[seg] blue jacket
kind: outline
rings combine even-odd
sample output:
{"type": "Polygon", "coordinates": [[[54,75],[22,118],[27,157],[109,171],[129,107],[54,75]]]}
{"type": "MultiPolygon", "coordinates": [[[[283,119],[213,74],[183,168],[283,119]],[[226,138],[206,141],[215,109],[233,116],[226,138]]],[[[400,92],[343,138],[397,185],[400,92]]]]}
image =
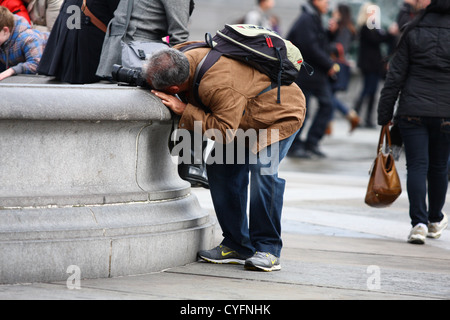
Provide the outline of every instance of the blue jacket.
{"type": "Polygon", "coordinates": [[[48,38],[48,34],[33,30],[25,18],[15,15],[15,25],[10,37],[0,48],[0,64],[3,64],[6,69],[11,68],[18,74],[35,74],[48,38]]]}

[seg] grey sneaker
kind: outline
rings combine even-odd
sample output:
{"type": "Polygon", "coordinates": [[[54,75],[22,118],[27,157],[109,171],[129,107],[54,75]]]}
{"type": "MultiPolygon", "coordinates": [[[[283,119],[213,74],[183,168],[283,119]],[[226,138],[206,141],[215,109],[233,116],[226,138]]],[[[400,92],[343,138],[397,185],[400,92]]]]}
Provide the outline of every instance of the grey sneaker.
{"type": "Polygon", "coordinates": [[[220,264],[239,264],[243,265],[245,263],[246,257],[241,256],[239,253],[223,245],[220,245],[215,248],[208,250],[198,251],[198,257],[208,262],[220,264]]]}
{"type": "Polygon", "coordinates": [[[249,270],[264,271],[268,272],[281,270],[280,259],[272,254],[264,252],[256,252],[255,255],[245,261],[244,267],[249,270]]]}
{"type": "Polygon", "coordinates": [[[425,244],[425,242],[428,232],[428,227],[424,224],[420,223],[413,227],[408,238],[408,242],[414,244],[425,244]]]}
{"type": "Polygon", "coordinates": [[[429,223],[428,226],[428,232],[427,237],[430,238],[438,239],[441,235],[444,229],[445,230],[447,228],[448,224],[448,218],[446,214],[444,213],[443,212],[444,217],[443,218],[440,222],[434,223],[429,223]]]}

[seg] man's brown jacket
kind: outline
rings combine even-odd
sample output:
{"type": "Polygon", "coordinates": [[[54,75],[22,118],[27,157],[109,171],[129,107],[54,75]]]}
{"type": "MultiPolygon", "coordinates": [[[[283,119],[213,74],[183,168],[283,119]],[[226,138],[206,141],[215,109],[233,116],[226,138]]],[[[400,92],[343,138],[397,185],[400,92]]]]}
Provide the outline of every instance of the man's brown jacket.
{"type": "MultiPolygon", "coordinates": [[[[256,144],[248,147],[255,153],[276,142],[287,138],[299,130],[303,123],[306,111],[305,98],[300,88],[295,84],[281,87],[281,104],[277,104],[277,88],[271,90],[258,96],[258,94],[271,84],[269,77],[244,63],[223,56],[204,74],[199,87],[199,96],[202,102],[209,110],[202,109],[195,100],[192,91],[188,93],[188,104],[179,122],[179,127],[183,129],[194,130],[194,121],[201,121],[203,135],[207,129],[218,129],[227,143],[233,141],[236,130],[240,128],[244,130],[255,129],[258,133],[259,129],[268,129],[269,135],[260,135],[256,144]],[[278,136],[269,134],[272,129],[278,130],[278,136]]],[[[190,64],[189,88],[192,88],[196,68],[210,49],[205,48],[191,49],[185,52],[190,64]]],[[[183,44],[175,48],[181,48],[183,44]]]]}

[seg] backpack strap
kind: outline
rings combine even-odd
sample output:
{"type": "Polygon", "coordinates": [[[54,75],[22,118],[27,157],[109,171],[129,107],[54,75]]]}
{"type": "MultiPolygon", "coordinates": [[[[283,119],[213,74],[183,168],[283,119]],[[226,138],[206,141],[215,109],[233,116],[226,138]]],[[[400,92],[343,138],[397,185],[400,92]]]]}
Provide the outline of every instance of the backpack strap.
{"type": "Polygon", "coordinates": [[[186,46],[180,49],[180,51],[185,52],[193,49],[200,48],[212,48],[201,61],[197,67],[195,72],[193,84],[193,88],[192,88],[195,101],[207,112],[210,112],[208,106],[204,105],[199,96],[199,88],[201,80],[204,75],[219,59],[222,55],[222,53],[216,50],[213,50],[212,47],[213,43],[209,41],[207,36],[206,38],[206,42],[193,43],[186,46]]]}
{"type": "Polygon", "coordinates": [[[276,50],[277,56],[280,62],[279,72],[278,75],[277,84],[278,88],[277,99],[277,104],[280,104],[281,102],[281,79],[283,71],[283,59],[280,50],[282,49],[280,48],[275,48],[276,50]]]}
{"type": "MultiPolygon", "coordinates": [[[[212,48],[201,61],[197,67],[194,75],[193,88],[192,88],[195,101],[208,113],[210,113],[210,109],[201,101],[199,94],[199,89],[200,83],[202,78],[209,69],[219,60],[223,53],[217,50],[214,50],[212,41],[208,38],[208,34],[206,34],[206,42],[193,43],[186,46],[180,49],[181,52],[185,52],[193,49],[200,48],[212,48]]],[[[278,94],[278,102],[280,99],[280,83],[272,82],[269,86],[256,95],[259,96],[277,87],[279,91],[278,94]]]]}
{"type": "Polygon", "coordinates": [[[216,50],[212,49],[202,60],[197,67],[194,78],[193,90],[194,98],[205,110],[209,110],[209,108],[203,104],[200,98],[199,93],[199,88],[201,80],[204,75],[219,59],[222,55],[222,53],[216,50]]]}

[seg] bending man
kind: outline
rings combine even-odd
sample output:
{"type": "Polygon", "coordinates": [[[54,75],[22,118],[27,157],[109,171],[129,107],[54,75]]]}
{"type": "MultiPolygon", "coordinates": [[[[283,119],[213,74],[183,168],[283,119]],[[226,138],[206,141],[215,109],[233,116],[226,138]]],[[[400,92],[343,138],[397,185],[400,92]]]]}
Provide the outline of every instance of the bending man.
{"type": "Polygon", "coordinates": [[[271,83],[269,77],[244,63],[222,56],[203,76],[198,92],[201,103],[195,100],[192,91],[196,68],[210,49],[204,48],[196,48],[183,53],[175,49],[165,49],[154,54],[148,61],[145,71],[146,78],[150,85],[157,90],[152,91],[167,107],[180,116],[179,128],[192,131],[201,129],[201,135],[215,139],[214,155],[215,159],[206,166],[213,203],[224,238],[221,244],[213,250],[199,251],[199,257],[209,262],[218,263],[235,263],[244,264],[246,268],[267,271],[280,270],[280,256],[282,247],[281,230],[281,215],[285,185],[285,180],[278,178],[278,164],[285,156],[296,134],[302,125],[306,111],[304,95],[297,85],[281,86],[281,104],[277,104],[277,88],[261,94],[271,83]],[[243,139],[247,142],[238,141],[238,133],[251,137],[254,132],[257,139],[243,139]],[[247,218],[248,193],[250,196],[249,222],[247,218]],[[244,155],[240,154],[243,149],[238,146],[242,143],[246,144],[244,155]],[[275,163],[267,160],[270,154],[270,160],[276,159],[275,163]],[[181,99],[176,98],[173,94],[178,94],[181,99]]]}

